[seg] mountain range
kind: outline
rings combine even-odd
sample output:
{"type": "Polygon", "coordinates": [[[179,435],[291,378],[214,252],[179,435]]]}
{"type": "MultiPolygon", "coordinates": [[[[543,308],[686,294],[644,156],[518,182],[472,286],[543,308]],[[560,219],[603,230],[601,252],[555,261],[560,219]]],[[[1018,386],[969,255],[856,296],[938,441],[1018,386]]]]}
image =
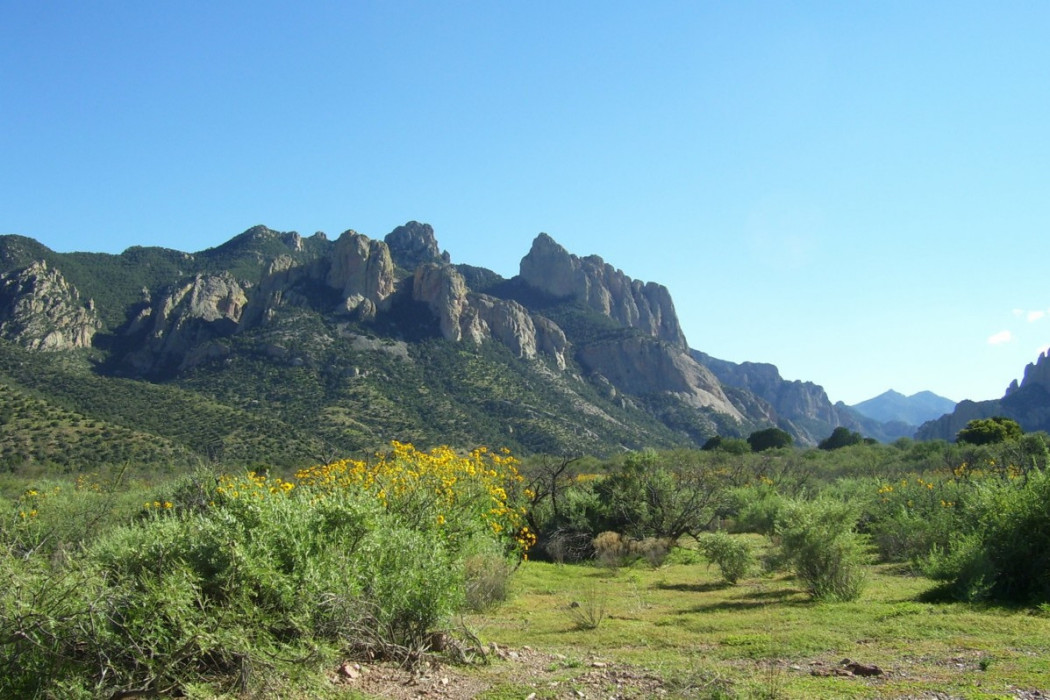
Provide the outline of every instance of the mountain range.
{"type": "Polygon", "coordinates": [[[468,264],[453,264],[429,225],[411,221],[379,240],[348,230],[334,240],[255,226],[217,247],[194,253],[134,246],[120,254],[54,252],[31,238],[0,235],[0,417],[6,429],[0,443],[0,465],[92,460],[104,442],[110,459],[217,459],[295,465],[377,447],[392,439],[457,445],[498,444],[523,452],[603,454],[623,449],[701,445],[713,435],[743,436],[763,427],[780,426],[801,444],[814,445],[840,425],[884,441],[912,434],[916,426],[887,411],[873,416],[830,401],[822,388],[811,382],[783,380],[774,364],[725,362],[689,347],[666,286],[633,279],[595,255],[578,257],[546,234],[537,235],[513,279],[468,264]]]}
{"type": "Polygon", "coordinates": [[[910,425],[918,426],[952,412],[956,406],[955,402],[928,391],[923,391],[907,396],[891,389],[877,396],[850,406],[853,410],[869,418],[882,422],[900,422],[910,425]]]}

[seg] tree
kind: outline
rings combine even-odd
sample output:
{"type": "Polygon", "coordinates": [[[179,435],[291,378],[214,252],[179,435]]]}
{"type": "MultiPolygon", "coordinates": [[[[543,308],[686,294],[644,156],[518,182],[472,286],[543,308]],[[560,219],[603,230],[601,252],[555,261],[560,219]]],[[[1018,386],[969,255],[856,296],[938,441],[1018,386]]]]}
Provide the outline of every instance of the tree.
{"type": "Polygon", "coordinates": [[[716,435],[705,442],[701,449],[704,451],[718,451],[736,455],[741,455],[750,452],[751,448],[747,441],[741,438],[726,438],[716,435]]]}
{"type": "Polygon", "coordinates": [[[834,429],[831,435],[823,440],[818,444],[818,448],[824,450],[833,450],[852,445],[859,444],[865,440],[859,432],[851,431],[845,427],[840,426],[834,429]]]}
{"type": "Polygon", "coordinates": [[[1001,416],[996,416],[989,418],[970,420],[964,428],[957,433],[956,442],[977,445],[996,444],[1008,441],[1020,439],[1023,434],[1021,426],[1014,420],[1001,416]]]}
{"type": "Polygon", "coordinates": [[[768,428],[751,433],[748,437],[747,441],[753,452],[759,452],[770,449],[774,449],[791,446],[793,442],[792,436],[785,431],[778,428],[768,428]]]}
{"type": "Polygon", "coordinates": [[[732,487],[739,485],[738,469],[728,469],[715,461],[700,458],[699,453],[682,450],[668,453],[642,452],[628,455],[622,468],[599,481],[595,487],[599,501],[606,506],[605,520],[595,529],[614,531],[636,539],[655,537],[675,543],[684,536],[696,538],[714,523],[732,487]]]}

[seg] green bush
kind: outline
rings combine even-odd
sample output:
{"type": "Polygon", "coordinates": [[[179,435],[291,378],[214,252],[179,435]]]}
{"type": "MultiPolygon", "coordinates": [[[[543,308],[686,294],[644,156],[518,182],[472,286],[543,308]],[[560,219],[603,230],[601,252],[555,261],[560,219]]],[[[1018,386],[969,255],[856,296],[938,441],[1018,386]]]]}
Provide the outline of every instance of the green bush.
{"type": "Polygon", "coordinates": [[[926,561],[924,570],[930,577],[947,582],[952,593],[957,597],[968,600],[984,599],[1033,604],[1050,603],[1050,472],[1038,471],[1029,474],[1027,479],[989,479],[974,485],[969,527],[952,540],[949,546],[935,549],[926,561]]]}
{"type": "Polygon", "coordinates": [[[782,560],[788,564],[815,599],[845,601],[857,599],[863,591],[866,581],[864,566],[866,557],[860,536],[854,530],[856,517],[849,505],[829,500],[819,500],[811,502],[794,501],[785,508],[778,528],[782,560]]]}
{"type": "MultiPolygon", "coordinates": [[[[106,505],[91,491],[29,491],[0,512],[0,584],[4,591],[0,611],[0,697],[97,697],[132,692],[156,695],[275,695],[286,683],[305,695],[325,679],[321,666],[354,653],[413,664],[433,643],[453,613],[468,603],[468,575],[478,580],[476,557],[485,556],[484,570],[509,574],[508,555],[525,551],[532,540],[526,527],[513,527],[521,512],[495,480],[507,457],[455,463],[460,467],[489,466],[479,478],[441,481],[434,476],[453,462],[452,452],[426,455],[403,450],[405,462],[384,461],[383,481],[366,488],[341,471],[342,482],[327,478],[328,472],[310,472],[310,481],[288,482],[252,474],[218,480],[200,475],[168,487],[154,500],[139,500],[136,512],[118,523],[88,516],[106,505]],[[76,548],[49,546],[58,523],[104,523],[105,527],[81,535],[76,548]]],[[[491,579],[482,597],[490,599],[506,594],[493,589],[491,579]]]]}
{"type": "Polygon", "coordinates": [[[864,490],[850,498],[849,502],[862,504],[864,511],[861,527],[870,537],[883,561],[906,562],[918,562],[936,548],[946,548],[951,538],[964,531],[968,504],[974,486],[952,479],[933,476],[926,478],[914,475],[895,480],[865,480],[858,485],[864,490]]]}
{"type": "Polygon", "coordinates": [[[759,485],[741,488],[733,491],[733,499],[736,503],[735,507],[734,530],[741,532],[751,532],[770,536],[774,534],[778,520],[787,500],[776,491],[771,485],[759,485]]]}
{"type": "Polygon", "coordinates": [[[707,533],[698,538],[698,545],[700,550],[709,561],[717,565],[724,580],[730,584],[734,584],[754,567],[754,556],[747,542],[739,538],[735,538],[723,531],[712,533],[707,533]]]}

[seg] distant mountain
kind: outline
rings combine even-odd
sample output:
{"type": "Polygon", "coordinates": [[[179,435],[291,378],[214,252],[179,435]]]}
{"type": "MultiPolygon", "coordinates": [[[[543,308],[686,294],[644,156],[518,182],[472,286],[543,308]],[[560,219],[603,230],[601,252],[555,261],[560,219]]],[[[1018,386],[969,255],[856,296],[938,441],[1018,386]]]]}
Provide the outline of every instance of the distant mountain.
{"type": "Polygon", "coordinates": [[[875,397],[850,406],[853,410],[860,414],[884,423],[896,421],[918,427],[928,421],[933,420],[954,410],[956,402],[928,391],[919,392],[907,397],[891,389],[875,397]]]}
{"type": "Polygon", "coordinates": [[[1025,368],[1023,378],[1019,384],[1015,379],[1008,387],[1002,399],[975,402],[968,400],[961,401],[951,413],[923,424],[916,433],[916,438],[925,440],[936,439],[954,440],[959,431],[972,419],[1002,416],[1016,420],[1026,432],[1050,431],[1050,358],[1044,353],[1025,368]]]}
{"type": "Polygon", "coordinates": [[[799,444],[816,444],[841,424],[884,440],[879,424],[831,402],[819,385],[784,381],[774,365],[724,362],[689,348],[666,286],[634,280],[596,256],[577,257],[544,233],[537,236],[512,280],[484,268],[452,263],[429,225],[410,221],[379,241],[348,230],[335,240],[254,226],[219,246],[195,253],[134,246],[119,255],[54,252],[30,238],[0,235],[0,389],[0,417],[12,416],[0,445],[0,466],[69,464],[70,458],[87,467],[98,439],[127,442],[104,453],[138,459],[155,436],[156,452],[179,462],[206,459],[293,466],[381,446],[392,439],[453,446],[505,445],[518,452],[602,453],[646,447],[699,446],[713,435],[740,436],[774,424],[790,432],[799,444]]]}

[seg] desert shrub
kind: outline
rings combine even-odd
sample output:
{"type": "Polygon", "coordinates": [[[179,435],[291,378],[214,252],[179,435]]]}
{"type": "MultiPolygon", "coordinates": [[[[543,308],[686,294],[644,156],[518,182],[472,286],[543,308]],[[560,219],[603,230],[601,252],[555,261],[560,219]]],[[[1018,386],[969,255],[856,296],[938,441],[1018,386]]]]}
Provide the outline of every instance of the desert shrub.
{"type": "Polygon", "coordinates": [[[1050,602],[1050,473],[1037,470],[1023,479],[989,479],[973,484],[969,517],[963,523],[964,529],[953,538],[949,546],[936,548],[927,559],[924,570],[932,578],[945,581],[955,596],[967,600],[983,599],[1036,604],[1050,602]]]}
{"type": "Polygon", "coordinates": [[[603,507],[593,489],[595,478],[575,477],[560,488],[555,499],[549,493],[546,498],[534,500],[527,516],[538,535],[538,555],[556,563],[575,563],[592,559],[594,555],[592,541],[597,531],[596,524],[602,521],[603,507]]]}
{"type": "Polygon", "coordinates": [[[489,609],[507,600],[510,592],[510,582],[514,567],[505,557],[493,552],[482,552],[470,556],[464,560],[465,594],[465,604],[469,610],[477,612],[489,609]]]}
{"type": "MultiPolygon", "coordinates": [[[[0,646],[0,697],[117,695],[129,691],[171,696],[194,690],[209,697],[228,693],[274,695],[273,683],[309,683],[325,677],[316,667],[337,655],[358,653],[413,662],[454,612],[468,603],[469,559],[485,554],[487,572],[524,554],[533,541],[514,496],[516,476],[511,458],[480,451],[462,457],[442,448],[424,454],[397,443],[392,451],[371,463],[346,463],[304,471],[295,482],[253,474],[225,477],[202,493],[200,483],[169,488],[167,496],[139,503],[137,517],[98,532],[64,557],[50,556],[18,532],[33,527],[41,514],[8,509],[13,525],[5,530],[0,557],[0,585],[14,594],[0,602],[0,638],[11,642],[0,646]]],[[[491,581],[483,597],[497,597],[491,581]]]]}
{"type": "Polygon", "coordinates": [[[866,582],[864,567],[866,555],[860,536],[854,531],[856,516],[848,504],[823,499],[809,502],[793,501],[784,509],[778,528],[782,561],[788,565],[805,585],[808,592],[816,599],[845,601],[857,599],[862,592],[866,582]]]}
{"type": "Polygon", "coordinates": [[[787,500],[770,485],[760,484],[756,486],[743,487],[732,491],[733,512],[734,516],[733,529],[739,532],[753,532],[771,537],[775,531],[777,521],[787,500]]]}
{"type": "Polygon", "coordinates": [[[663,564],[672,548],[672,542],[665,538],[648,537],[639,539],[625,537],[615,532],[607,531],[599,534],[592,542],[596,560],[599,565],[611,568],[616,568],[642,560],[652,568],[657,568],[663,564]]]}
{"type": "Polygon", "coordinates": [[[639,540],[628,540],[627,545],[628,557],[643,560],[653,569],[662,566],[673,546],[670,540],[665,538],[647,537],[639,540]]]}
{"type": "Polygon", "coordinates": [[[569,529],[558,529],[542,538],[538,543],[542,550],[550,560],[558,564],[582,562],[594,558],[595,554],[592,536],[587,532],[569,529]]]}
{"type": "Polygon", "coordinates": [[[684,535],[694,536],[708,528],[717,518],[725,506],[729,491],[738,477],[737,471],[709,457],[710,453],[682,451],[664,453],[646,452],[628,454],[621,466],[595,484],[594,489],[604,509],[603,518],[595,531],[613,530],[634,538],[656,537],[676,542],[684,535]]]}
{"type": "Polygon", "coordinates": [[[88,475],[82,475],[73,483],[54,480],[39,481],[24,489],[12,505],[14,518],[5,519],[0,525],[0,538],[25,554],[35,553],[52,555],[64,551],[72,550],[119,523],[128,522],[141,513],[144,497],[154,501],[152,491],[141,485],[129,485],[119,476],[104,480],[88,475]]]}
{"type": "Polygon", "coordinates": [[[820,492],[825,497],[849,503],[857,515],[856,529],[869,537],[882,561],[908,561],[925,554],[942,535],[936,534],[945,528],[951,531],[950,521],[954,514],[947,510],[947,498],[951,498],[941,486],[942,477],[931,477],[927,480],[912,473],[893,478],[871,477],[853,477],[840,479],[820,492]]]}
{"type": "Polygon", "coordinates": [[[723,579],[730,584],[734,584],[748,573],[754,565],[754,556],[747,542],[739,538],[735,538],[723,531],[706,533],[697,539],[698,547],[710,563],[714,563],[718,566],[723,579]]]}
{"type": "Polygon", "coordinates": [[[996,573],[994,564],[983,546],[982,539],[979,535],[972,533],[953,537],[947,547],[935,546],[924,559],[921,566],[922,573],[933,580],[945,582],[945,589],[952,597],[969,602],[974,602],[989,598],[992,592],[996,573]]]}
{"type": "Polygon", "coordinates": [[[627,540],[618,533],[611,531],[605,531],[597,535],[592,542],[596,560],[600,565],[610,568],[615,568],[624,564],[628,551],[627,540]]]}

